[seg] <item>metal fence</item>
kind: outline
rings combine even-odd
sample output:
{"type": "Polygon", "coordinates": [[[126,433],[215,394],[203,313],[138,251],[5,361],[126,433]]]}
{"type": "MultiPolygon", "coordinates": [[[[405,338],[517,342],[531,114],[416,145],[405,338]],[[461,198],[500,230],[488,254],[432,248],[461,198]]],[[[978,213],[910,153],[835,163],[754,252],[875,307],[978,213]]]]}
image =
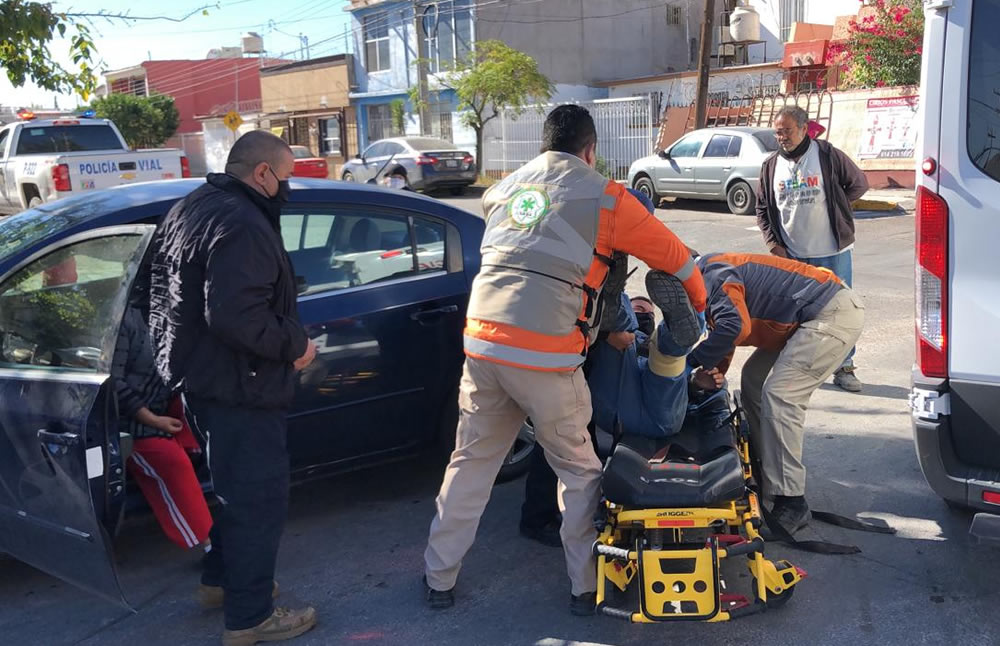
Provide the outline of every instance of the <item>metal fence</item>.
{"type": "MultiPolygon", "coordinates": [[[[598,134],[597,152],[600,171],[615,180],[625,180],[630,164],[637,159],[652,153],[657,120],[651,96],[640,96],[620,99],[608,99],[577,103],[589,110],[594,119],[598,134]]],[[[495,179],[502,178],[539,154],[543,126],[546,115],[555,105],[530,106],[518,116],[509,110],[502,111],[497,118],[487,123],[484,133],[484,174],[495,179]]]]}

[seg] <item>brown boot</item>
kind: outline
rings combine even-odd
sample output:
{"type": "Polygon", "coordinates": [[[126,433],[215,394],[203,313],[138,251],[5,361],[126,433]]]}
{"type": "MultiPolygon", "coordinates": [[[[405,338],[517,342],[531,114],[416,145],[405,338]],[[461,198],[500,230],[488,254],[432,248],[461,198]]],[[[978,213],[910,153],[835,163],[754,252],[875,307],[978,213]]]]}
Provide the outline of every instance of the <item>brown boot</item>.
{"type": "Polygon", "coordinates": [[[307,632],[316,625],[316,613],[313,607],[294,609],[276,607],[270,617],[257,626],[248,629],[224,631],[222,639],[223,646],[252,646],[260,642],[284,641],[295,638],[307,632]]]}
{"type": "MultiPolygon", "coordinates": [[[[203,608],[208,609],[215,609],[222,608],[224,604],[225,593],[222,586],[211,586],[203,584],[199,584],[195,595],[196,599],[203,608]]],[[[279,595],[279,585],[275,580],[273,588],[272,598],[277,598],[279,595]]]]}

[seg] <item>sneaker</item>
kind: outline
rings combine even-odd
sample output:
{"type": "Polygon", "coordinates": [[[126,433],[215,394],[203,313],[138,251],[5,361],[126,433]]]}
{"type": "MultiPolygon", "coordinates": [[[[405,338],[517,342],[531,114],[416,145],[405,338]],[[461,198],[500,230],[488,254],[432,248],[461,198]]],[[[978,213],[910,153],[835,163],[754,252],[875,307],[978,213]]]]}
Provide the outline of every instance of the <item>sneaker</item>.
{"type": "MultiPolygon", "coordinates": [[[[222,586],[212,586],[203,584],[199,584],[195,594],[196,599],[203,608],[208,609],[215,609],[222,608],[224,604],[225,593],[222,586]]],[[[279,597],[279,584],[275,581],[273,586],[272,599],[279,597]]]]}
{"type": "Polygon", "coordinates": [[[618,313],[621,306],[621,295],[624,291],[628,276],[628,255],[617,251],[612,254],[612,264],[609,270],[608,275],[602,289],[603,306],[602,317],[599,323],[600,329],[604,331],[610,331],[614,330],[618,320],[618,313]]]}
{"type": "Polygon", "coordinates": [[[424,575],[423,582],[426,592],[427,603],[430,608],[436,610],[441,610],[450,608],[455,604],[454,595],[454,589],[442,591],[435,590],[430,588],[424,575]]]}
{"type": "Polygon", "coordinates": [[[560,524],[551,522],[541,527],[530,527],[523,524],[520,525],[520,534],[524,537],[550,547],[561,548],[562,546],[560,531],[560,524]]]}
{"type": "Polygon", "coordinates": [[[691,305],[682,283],[676,276],[657,270],[650,270],[646,276],[645,282],[647,293],[655,306],[661,309],[666,325],[676,345],[682,347],[690,347],[697,343],[702,333],[701,323],[697,313],[691,305]]]}
{"type": "Polygon", "coordinates": [[[767,527],[762,528],[761,535],[766,540],[782,539],[786,536],[793,536],[797,532],[808,525],[811,513],[803,496],[790,497],[782,496],[775,496],[775,503],[767,517],[767,527]],[[774,528],[775,523],[780,528],[774,528]]]}
{"type": "Polygon", "coordinates": [[[570,608],[570,612],[576,616],[593,616],[596,611],[596,592],[587,592],[580,595],[571,595],[570,608]]]}
{"type": "Polygon", "coordinates": [[[843,366],[834,373],[834,384],[847,392],[857,393],[862,391],[862,384],[858,378],[854,374],[855,370],[854,366],[843,366]]]}
{"type": "Polygon", "coordinates": [[[285,641],[299,636],[307,632],[316,625],[316,612],[314,608],[310,607],[295,609],[276,607],[270,616],[260,624],[249,629],[224,631],[222,639],[223,646],[252,646],[259,642],[285,641]]]}

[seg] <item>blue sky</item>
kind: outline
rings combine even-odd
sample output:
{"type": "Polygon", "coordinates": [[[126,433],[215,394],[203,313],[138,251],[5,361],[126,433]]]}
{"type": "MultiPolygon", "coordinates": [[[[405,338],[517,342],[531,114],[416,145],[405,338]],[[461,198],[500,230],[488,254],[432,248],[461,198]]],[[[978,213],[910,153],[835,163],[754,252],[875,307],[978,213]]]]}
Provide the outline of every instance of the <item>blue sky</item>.
{"type": "MultiPolygon", "coordinates": [[[[288,58],[298,58],[300,43],[298,36],[301,32],[313,43],[344,32],[351,16],[343,8],[349,4],[343,0],[215,0],[215,4],[209,7],[207,16],[197,13],[180,24],[164,20],[146,21],[94,20],[92,30],[103,69],[114,69],[131,66],[148,59],[201,59],[212,48],[240,45],[240,35],[249,30],[262,34],[268,55],[282,53],[288,58]]],[[[137,16],[160,15],[179,18],[209,3],[192,0],[179,0],[173,3],[139,3],[123,0],[77,0],[73,2],[55,2],[58,11],[126,13],[137,16]]],[[[51,108],[57,95],[30,85],[14,89],[4,73],[0,73],[0,104],[18,107],[35,103],[51,108]]],[[[343,38],[336,38],[312,48],[311,57],[343,52],[343,38]]],[[[50,52],[67,65],[68,42],[56,39],[50,45],[50,52]]],[[[64,108],[76,105],[78,98],[70,96],[59,96],[59,105],[64,108]]]]}

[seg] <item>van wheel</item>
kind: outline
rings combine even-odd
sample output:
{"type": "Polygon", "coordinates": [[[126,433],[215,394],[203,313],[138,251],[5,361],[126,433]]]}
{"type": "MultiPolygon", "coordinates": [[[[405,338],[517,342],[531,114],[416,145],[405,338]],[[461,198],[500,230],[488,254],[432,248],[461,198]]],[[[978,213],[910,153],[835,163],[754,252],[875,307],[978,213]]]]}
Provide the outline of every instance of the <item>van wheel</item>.
{"type": "Polygon", "coordinates": [[[658,207],[661,197],[657,193],[651,179],[647,176],[643,175],[638,178],[633,184],[633,188],[647,197],[653,202],[654,207],[658,207]]]}
{"type": "Polygon", "coordinates": [[[727,201],[728,207],[733,214],[738,215],[747,215],[755,211],[756,205],[756,197],[748,184],[743,181],[738,181],[731,185],[727,192],[727,201]]]}

